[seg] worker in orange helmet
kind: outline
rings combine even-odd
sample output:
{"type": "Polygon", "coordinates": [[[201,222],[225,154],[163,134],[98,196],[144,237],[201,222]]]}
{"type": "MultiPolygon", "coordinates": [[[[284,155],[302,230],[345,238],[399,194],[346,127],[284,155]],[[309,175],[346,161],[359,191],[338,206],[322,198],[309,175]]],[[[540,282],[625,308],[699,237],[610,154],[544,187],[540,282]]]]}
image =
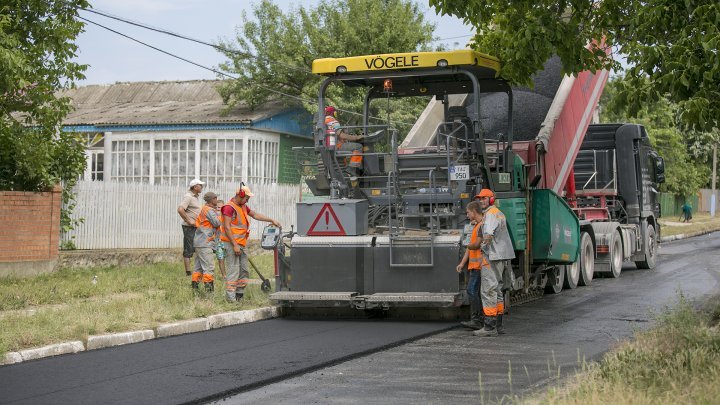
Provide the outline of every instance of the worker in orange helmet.
{"type": "Polygon", "coordinates": [[[336,150],[345,151],[351,151],[352,155],[348,164],[349,172],[353,175],[359,175],[360,170],[362,167],[362,157],[363,145],[355,141],[361,141],[366,137],[363,135],[351,135],[343,128],[337,118],[337,109],[333,106],[327,106],[325,109],[325,125],[328,131],[334,131],[338,139],[336,146],[336,150]]]}
{"type": "MultiPolygon", "coordinates": [[[[481,249],[490,262],[490,268],[481,270],[481,297],[485,319],[483,328],[472,333],[477,336],[495,336],[505,333],[503,323],[504,303],[504,282],[512,283],[512,269],[510,261],[516,257],[509,232],[505,215],[494,205],[495,196],[492,190],[484,188],[475,197],[480,203],[483,210],[484,218],[482,227],[483,239],[481,245],[481,249]]],[[[506,287],[511,288],[510,284],[506,287]]]]}

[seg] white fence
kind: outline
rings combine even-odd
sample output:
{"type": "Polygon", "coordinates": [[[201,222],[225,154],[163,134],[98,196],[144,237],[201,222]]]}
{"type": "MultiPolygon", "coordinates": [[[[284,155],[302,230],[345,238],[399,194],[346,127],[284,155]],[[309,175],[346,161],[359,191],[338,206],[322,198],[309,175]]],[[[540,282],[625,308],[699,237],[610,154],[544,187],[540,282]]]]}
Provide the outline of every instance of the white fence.
{"type": "MultiPolygon", "coordinates": [[[[78,225],[75,230],[62,235],[62,242],[73,241],[77,249],[155,248],[182,248],[181,220],[177,212],[177,207],[186,191],[185,187],[131,183],[80,181],[75,188],[77,206],[72,214],[73,218],[84,218],[84,223],[78,225]]],[[[250,185],[254,195],[247,204],[254,210],[279,221],[285,229],[289,229],[290,225],[296,225],[295,205],[300,199],[300,185],[250,185]]],[[[205,188],[203,192],[212,191],[218,194],[219,198],[227,202],[239,187],[238,183],[221,183],[205,188]]],[[[251,220],[251,235],[254,239],[259,237],[266,223],[251,220]]]]}

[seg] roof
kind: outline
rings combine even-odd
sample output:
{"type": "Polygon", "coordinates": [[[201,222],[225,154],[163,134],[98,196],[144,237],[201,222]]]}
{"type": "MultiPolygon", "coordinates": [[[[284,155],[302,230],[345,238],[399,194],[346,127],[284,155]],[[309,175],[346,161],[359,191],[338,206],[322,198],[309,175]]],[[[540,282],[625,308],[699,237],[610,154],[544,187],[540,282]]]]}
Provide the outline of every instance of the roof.
{"type": "Polygon", "coordinates": [[[216,89],[224,81],[216,80],[195,80],[193,81],[174,81],[117,83],[108,85],[90,85],[64,91],[58,95],[71,98],[74,109],[63,121],[63,125],[68,126],[93,125],[97,126],[108,125],[223,124],[243,123],[247,124],[270,117],[286,109],[279,104],[259,107],[253,110],[243,105],[233,108],[225,115],[221,114],[227,106],[223,104],[222,98],[216,89]]]}

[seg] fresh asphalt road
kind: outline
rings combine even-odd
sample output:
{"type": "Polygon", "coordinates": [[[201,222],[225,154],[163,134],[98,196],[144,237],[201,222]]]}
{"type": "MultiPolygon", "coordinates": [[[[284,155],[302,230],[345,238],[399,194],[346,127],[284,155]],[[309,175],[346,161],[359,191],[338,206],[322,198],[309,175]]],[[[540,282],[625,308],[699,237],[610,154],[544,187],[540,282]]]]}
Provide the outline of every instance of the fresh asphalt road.
{"type": "Polygon", "coordinates": [[[631,336],[634,330],[652,325],[653,314],[676,302],[680,291],[687,297],[699,299],[708,294],[717,294],[720,275],[720,232],[709,235],[662,244],[657,268],[652,271],[635,269],[633,265],[626,265],[619,279],[602,278],[594,280],[590,286],[565,291],[512,309],[506,319],[508,334],[495,338],[476,338],[463,329],[455,329],[319,370],[248,391],[224,400],[222,404],[249,403],[295,404],[300,403],[348,403],[381,404],[432,403],[475,404],[499,401],[506,395],[522,397],[556,382],[562,377],[580,368],[583,361],[597,360],[620,340],[631,336]]]}
{"type": "Polygon", "coordinates": [[[476,338],[462,328],[441,332],[453,325],[446,323],[371,321],[300,321],[276,319],[118,347],[44,359],[0,367],[0,403],[179,403],[200,401],[242,392],[223,400],[230,403],[479,403],[481,395],[490,401],[507,394],[522,395],[576,369],[582,359],[596,360],[616,342],[650,323],[651,312],[673,302],[679,289],[688,297],[698,297],[717,291],[720,238],[718,234],[663,244],[658,268],[654,271],[636,270],[631,266],[626,267],[619,280],[597,279],[590,286],[567,291],[512,309],[507,319],[508,334],[497,338],[476,338]]]}

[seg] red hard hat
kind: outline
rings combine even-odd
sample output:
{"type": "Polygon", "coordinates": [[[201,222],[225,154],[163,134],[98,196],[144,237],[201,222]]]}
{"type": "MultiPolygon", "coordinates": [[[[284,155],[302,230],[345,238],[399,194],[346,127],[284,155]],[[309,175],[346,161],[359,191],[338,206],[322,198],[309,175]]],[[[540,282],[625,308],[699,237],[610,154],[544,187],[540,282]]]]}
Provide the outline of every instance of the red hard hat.
{"type": "Polygon", "coordinates": [[[326,107],[325,108],[325,115],[334,115],[336,111],[335,107],[333,106],[328,106],[326,107]]]}
{"type": "Polygon", "coordinates": [[[474,197],[477,199],[485,197],[493,198],[494,196],[494,194],[492,190],[485,188],[484,188],[474,197]]]}

